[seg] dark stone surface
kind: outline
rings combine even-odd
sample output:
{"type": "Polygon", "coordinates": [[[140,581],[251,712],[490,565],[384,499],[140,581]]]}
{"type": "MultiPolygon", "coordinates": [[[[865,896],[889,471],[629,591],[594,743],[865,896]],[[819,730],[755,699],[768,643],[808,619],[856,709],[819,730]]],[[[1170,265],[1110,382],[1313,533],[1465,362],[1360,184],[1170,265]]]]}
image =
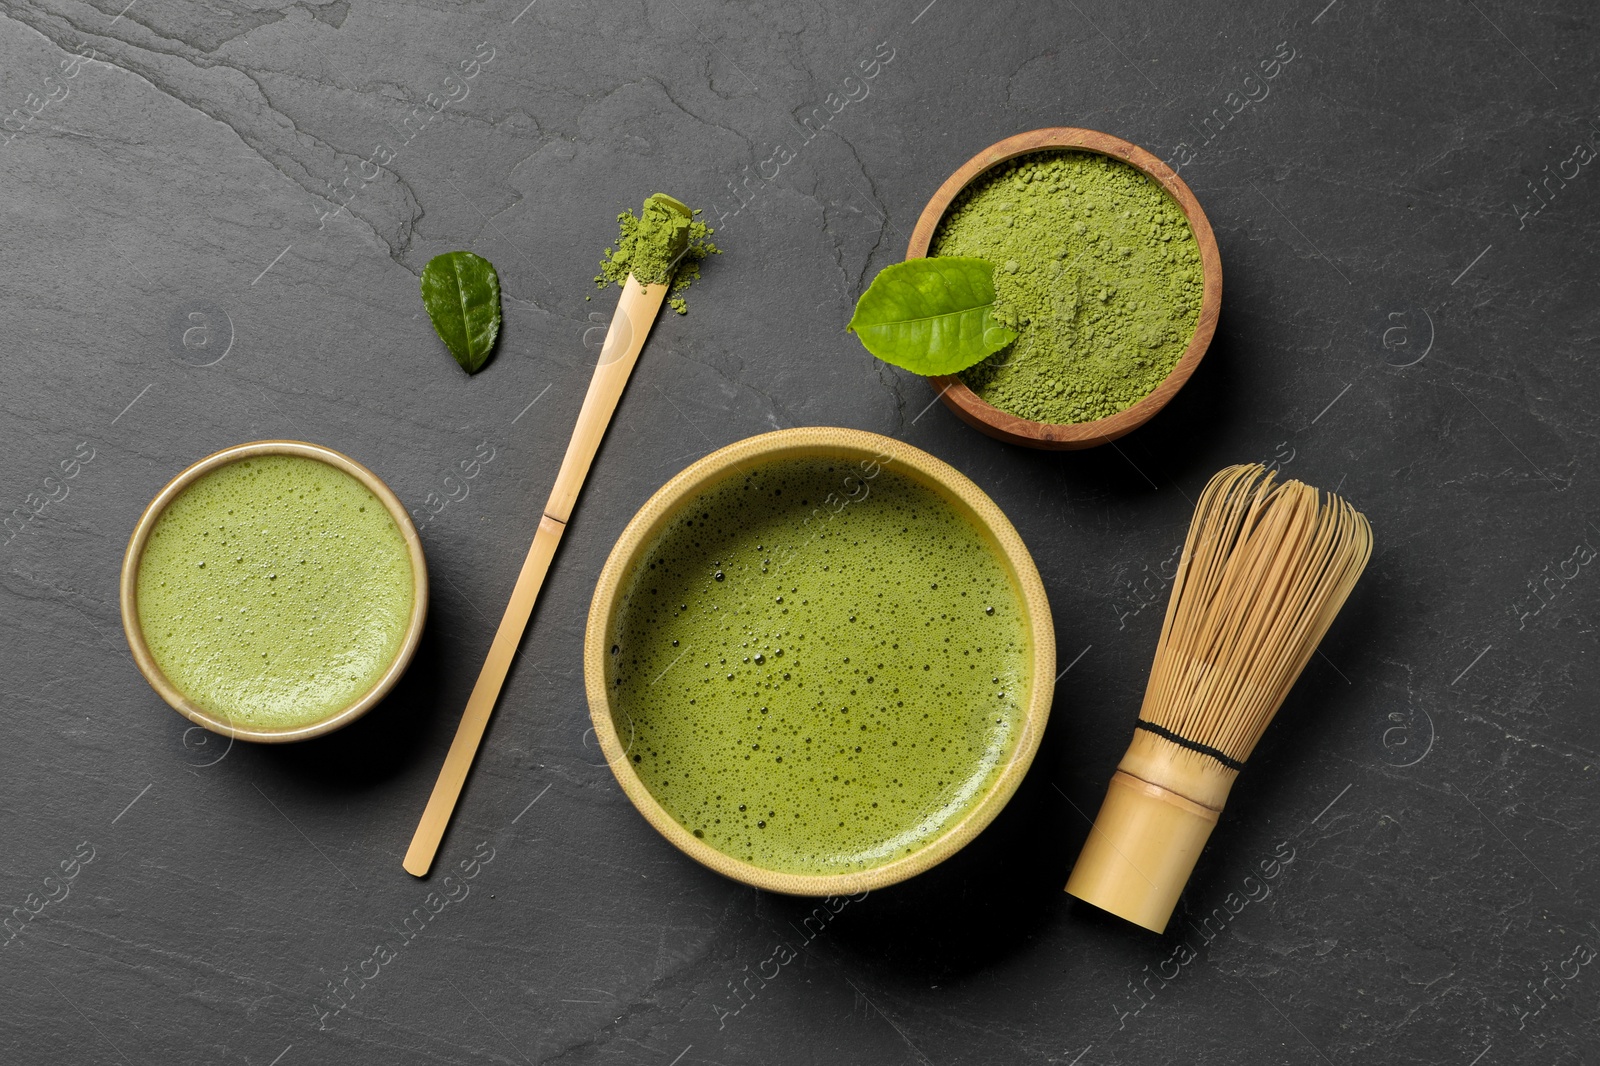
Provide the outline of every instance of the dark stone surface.
{"type": "Polygon", "coordinates": [[[1594,1063],[1600,1053],[1600,877],[1595,574],[1580,543],[1596,544],[1596,167],[1574,155],[1600,105],[1592,10],[1582,3],[1327,4],[891,3],[431,4],[16,0],[0,15],[0,113],[39,115],[0,151],[3,511],[24,507],[75,450],[92,456],[58,499],[0,548],[0,905],[67,892],[0,947],[0,1060],[11,1063],[648,1063],[1594,1063]],[[693,458],[756,431],[832,423],[892,434],[956,464],[1011,514],[1046,577],[1065,674],[1041,754],[1013,803],[973,845],[932,873],[849,906],[810,941],[798,931],[812,905],[745,889],[697,867],[656,836],[618,791],[588,733],[579,652],[590,590],[612,540],[647,495],[693,458]],[[1045,124],[1104,128],[1178,163],[1216,226],[1228,282],[1220,331],[1202,370],[1166,413],[1115,448],[1056,456],[1001,446],[957,423],[920,380],[873,362],[841,328],[871,272],[899,257],[918,211],[945,174],[994,139],[1045,124]],[[344,734],[290,748],[228,747],[167,709],[133,669],[118,622],[117,575],[124,542],[144,503],[183,465],[224,445],[276,435],[320,441],[367,461],[415,508],[483,442],[495,458],[424,530],[436,596],[426,643],[396,695],[344,734]],[[1242,779],[1183,902],[1190,923],[1222,909],[1225,925],[1147,936],[1059,891],[1128,736],[1160,625],[1165,561],[1208,474],[1228,462],[1276,459],[1287,473],[1345,493],[1373,519],[1375,561],[1242,779]],[[445,844],[442,867],[494,850],[460,898],[408,939],[402,926],[432,890],[398,866],[554,477],[615,293],[585,297],[616,212],[661,188],[709,209],[725,251],[691,295],[691,314],[661,321],[618,411],[445,844]],[[500,265],[508,324],[495,362],[468,380],[432,336],[416,295],[421,265],[453,247],[474,249],[500,265]],[[880,44],[893,58],[809,141],[798,123],[837,93],[880,44]],[[797,154],[741,211],[730,188],[783,144],[797,154]],[[431,92],[443,100],[482,41],[494,53],[455,101],[413,135],[431,92]],[[764,970],[781,942],[799,955],[741,1003],[732,986],[764,970]],[[371,978],[337,1015],[329,983],[355,971],[371,978]],[[1294,56],[1269,82],[1245,81],[1282,43],[1294,56]],[[81,853],[70,887],[44,880],[81,853]],[[95,61],[59,70],[80,45],[95,61]]]}

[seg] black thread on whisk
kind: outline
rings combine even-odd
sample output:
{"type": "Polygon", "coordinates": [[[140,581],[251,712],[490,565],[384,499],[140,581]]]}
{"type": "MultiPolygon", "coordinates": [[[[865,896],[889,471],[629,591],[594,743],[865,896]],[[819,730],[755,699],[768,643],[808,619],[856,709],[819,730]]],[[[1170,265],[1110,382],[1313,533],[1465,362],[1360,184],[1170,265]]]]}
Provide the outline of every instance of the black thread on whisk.
{"type": "Polygon", "coordinates": [[[1189,739],[1160,725],[1140,718],[1136,723],[1136,729],[1143,729],[1192,751],[1212,757],[1228,769],[1240,772],[1245,766],[1244,762],[1233,759],[1218,749],[1189,739]]]}

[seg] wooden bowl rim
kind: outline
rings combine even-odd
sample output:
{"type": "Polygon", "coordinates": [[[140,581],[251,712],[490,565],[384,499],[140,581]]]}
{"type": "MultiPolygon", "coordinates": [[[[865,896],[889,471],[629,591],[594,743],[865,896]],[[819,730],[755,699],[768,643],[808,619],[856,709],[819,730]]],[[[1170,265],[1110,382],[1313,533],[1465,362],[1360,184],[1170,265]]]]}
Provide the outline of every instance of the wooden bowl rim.
{"type": "Polygon", "coordinates": [[[956,852],[986,827],[1012,796],[1036,754],[1053,700],[1055,651],[1053,621],[1039,572],[1015,527],[987,494],[958,470],[918,448],[873,432],[835,427],[799,427],[760,434],[720,448],[682,470],[649,498],[621,533],[598,578],[587,623],[584,659],[586,689],[594,731],[619,786],[647,821],[681,852],[723,875],[758,888],[797,896],[844,896],[888,886],[925,871],[956,852]],[[1032,677],[1021,734],[984,795],[953,825],[913,853],[866,870],[832,874],[799,874],[776,871],[735,858],[697,838],[665,810],[634,769],[619,734],[606,681],[606,650],[629,576],[658,535],[689,500],[748,467],[782,459],[834,455],[848,459],[877,458],[965,509],[999,551],[1011,573],[1027,617],[1032,677]]]}
{"type": "Polygon", "coordinates": [[[1099,131],[1073,127],[1052,127],[1023,132],[1001,140],[973,156],[938,188],[921,213],[908,243],[906,259],[926,257],[934,233],[955,197],[994,166],[1033,152],[1060,150],[1089,151],[1119,159],[1146,174],[1170,195],[1186,216],[1199,249],[1203,281],[1202,302],[1190,342],[1171,372],[1148,394],[1129,407],[1110,416],[1085,423],[1055,424],[1027,420],[986,403],[955,374],[929,378],[940,398],[961,420],[1000,440],[1029,447],[1056,450],[1080,449],[1108,443],[1138,428],[1160,411],[1194,373],[1213,338],[1221,304],[1222,278],[1220,255],[1209,220],[1192,191],[1176,172],[1147,150],[1120,138],[1099,131]]]}
{"type": "Polygon", "coordinates": [[[265,743],[296,742],[332,732],[361,717],[384,697],[406,669],[422,637],[430,594],[426,564],[419,536],[401,500],[375,473],[349,456],[325,446],[294,440],[263,440],[231,446],[208,455],[179,472],[151,501],[134,527],[125,552],[120,579],[121,621],[135,664],[152,688],[173,708],[198,725],[228,738],[265,743]],[[260,729],[234,725],[195,704],[165,676],[147,645],[138,616],[137,579],[144,551],[157,519],[172,500],[203,475],[239,460],[266,455],[292,455],[321,461],[357,479],[384,504],[406,541],[413,577],[413,601],[405,636],[390,666],[366,692],[343,709],[314,723],[279,729],[260,729]]]}

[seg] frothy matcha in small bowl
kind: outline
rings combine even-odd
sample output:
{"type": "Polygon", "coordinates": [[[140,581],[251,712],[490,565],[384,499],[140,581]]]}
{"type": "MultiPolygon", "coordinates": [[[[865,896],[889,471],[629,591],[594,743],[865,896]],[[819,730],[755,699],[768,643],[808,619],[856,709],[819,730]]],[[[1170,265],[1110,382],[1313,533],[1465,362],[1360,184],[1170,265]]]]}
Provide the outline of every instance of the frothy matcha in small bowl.
{"type": "Polygon", "coordinates": [[[889,885],[927,869],[962,847],[998,814],[1032,761],[1049,712],[1054,678],[1054,634],[1043,587],[1026,547],[994,502],[961,473],[915,447],[867,431],[814,427],[765,434],[736,443],[695,463],[654,494],[621,535],[599,579],[586,632],[585,675],[595,733],[619,783],[640,812],[674,845],[712,869],[756,887],[798,895],[844,895],[889,885]]]}
{"type": "Polygon", "coordinates": [[[146,509],[129,541],[121,577],[121,617],[135,663],[162,699],[197,724],[229,737],[266,743],[307,739],[347,725],[379,702],[403,673],[420,639],[428,602],[426,567],[418,536],[400,500],[373,472],[338,451],[304,442],[262,441],[224,449],[190,466],[170,482],[146,509]]]}

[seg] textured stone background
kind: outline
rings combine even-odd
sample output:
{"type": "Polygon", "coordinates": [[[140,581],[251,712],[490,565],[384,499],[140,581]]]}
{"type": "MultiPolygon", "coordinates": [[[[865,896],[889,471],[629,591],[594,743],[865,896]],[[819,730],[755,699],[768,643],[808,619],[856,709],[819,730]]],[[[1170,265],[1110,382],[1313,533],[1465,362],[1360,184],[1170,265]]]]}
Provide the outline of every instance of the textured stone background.
{"type": "Polygon", "coordinates": [[[1600,489],[1595,480],[1596,166],[1583,154],[1600,101],[1593,13],[1585,3],[1246,3],[709,2],[258,3],[253,0],[11,0],[0,17],[0,113],[15,136],[0,147],[0,510],[14,517],[0,537],[0,904],[16,915],[68,890],[0,943],[0,1059],[7,1063],[860,1063],[1571,1064],[1600,1062],[1600,732],[1594,712],[1600,489]],[[894,434],[964,469],[1008,511],[1037,557],[1054,609],[1064,675],[1044,748],[1019,794],[983,837],[933,873],[851,904],[809,941],[798,932],[811,905],[727,883],[676,853],[625,802],[588,735],[579,656],[589,593],[613,537],[653,490],[694,457],[772,427],[828,423],[894,434]],[[1228,284],[1218,338],[1198,375],[1163,415],[1115,448],[1054,456],[1002,446],[957,423],[920,380],[873,362],[841,328],[867,278],[901,255],[912,222],[942,177],[994,139],[1046,124],[1099,127],[1182,165],[1217,230],[1228,284]],[[300,747],[226,746],[166,708],[133,670],[118,623],[116,581],[123,544],[144,503],[182,466],[219,446],[284,435],[326,443],[368,462],[420,513],[436,508],[462,458],[494,457],[424,528],[436,596],[425,645],[396,695],[353,729],[300,747]],[[1147,936],[1060,893],[1136,711],[1167,591],[1161,572],[1211,471],[1251,459],[1346,494],[1372,517],[1379,547],[1365,579],[1243,776],[1169,937],[1147,936]],[[658,325],[611,428],[457,815],[440,865],[493,856],[418,933],[401,928],[432,890],[398,866],[560,461],[615,295],[585,299],[617,211],[662,188],[709,209],[724,247],[682,317],[658,325]],[[416,276],[430,255],[457,247],[492,257],[504,278],[507,325],[497,359],[471,380],[443,353],[419,307],[416,276]],[[29,522],[60,462],[89,459],[29,522]],[[798,956],[743,996],[783,942],[798,956]],[[1245,80],[1278,51],[1294,56],[1271,81],[1245,80]],[[798,153],[769,181],[760,166],[781,144],[798,153]],[[874,52],[891,57],[869,82],[846,82],[874,52]],[[821,106],[827,129],[807,141],[799,123],[821,106]]]}

